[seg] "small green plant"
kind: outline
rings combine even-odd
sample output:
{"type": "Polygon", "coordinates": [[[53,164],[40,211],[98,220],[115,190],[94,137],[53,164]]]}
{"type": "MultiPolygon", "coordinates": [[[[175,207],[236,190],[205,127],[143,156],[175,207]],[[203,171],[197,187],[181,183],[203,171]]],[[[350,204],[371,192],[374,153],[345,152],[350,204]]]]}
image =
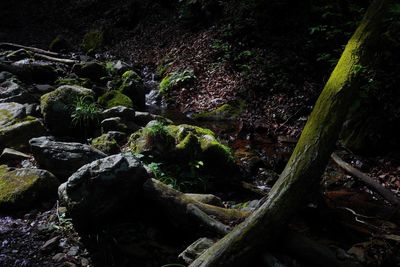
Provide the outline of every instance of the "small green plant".
{"type": "Polygon", "coordinates": [[[160,83],[160,92],[164,94],[168,92],[173,88],[175,87],[194,80],[196,77],[193,70],[191,69],[186,69],[182,71],[176,71],[171,73],[164,77],[160,83]]]}
{"type": "Polygon", "coordinates": [[[354,66],[353,74],[356,75],[365,73],[367,70],[368,69],[364,66],[360,64],[358,64],[354,66]]]}
{"type": "Polygon", "coordinates": [[[180,186],[177,180],[171,176],[167,175],[161,168],[162,168],[162,163],[152,162],[146,166],[151,170],[151,171],[156,179],[170,186],[175,189],[180,190],[180,186]]]}
{"type": "Polygon", "coordinates": [[[76,99],[74,106],[74,109],[71,116],[72,120],[72,123],[76,126],[83,126],[88,127],[94,124],[98,124],[100,120],[100,114],[101,110],[100,109],[93,101],[90,97],[84,96],[85,97],[80,97],[76,99]]]}

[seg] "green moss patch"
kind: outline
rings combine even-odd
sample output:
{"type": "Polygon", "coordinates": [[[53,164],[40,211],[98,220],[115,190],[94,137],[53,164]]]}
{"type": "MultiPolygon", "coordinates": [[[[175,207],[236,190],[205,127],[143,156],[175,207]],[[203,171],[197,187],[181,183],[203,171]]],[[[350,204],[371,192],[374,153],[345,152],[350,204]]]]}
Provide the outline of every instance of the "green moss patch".
{"type": "Polygon", "coordinates": [[[116,90],[114,90],[106,93],[99,98],[98,101],[100,105],[106,108],[111,108],[117,106],[123,106],[131,108],[133,107],[133,103],[131,99],[127,96],[120,92],[116,90]]]}
{"type": "Polygon", "coordinates": [[[0,167],[0,211],[2,212],[15,211],[19,209],[25,209],[32,206],[39,200],[51,197],[56,196],[59,182],[53,175],[46,171],[35,169],[17,169],[13,171],[4,172],[4,167],[0,167]]]}
{"type": "Polygon", "coordinates": [[[85,34],[85,35],[82,42],[82,49],[83,49],[85,53],[92,53],[97,51],[102,47],[104,40],[104,35],[102,31],[97,30],[93,30],[85,34]]]}
{"type": "Polygon", "coordinates": [[[245,101],[241,100],[236,100],[222,105],[210,111],[203,112],[192,115],[193,120],[194,119],[201,120],[230,120],[237,119],[243,111],[246,105],[245,101]]]}

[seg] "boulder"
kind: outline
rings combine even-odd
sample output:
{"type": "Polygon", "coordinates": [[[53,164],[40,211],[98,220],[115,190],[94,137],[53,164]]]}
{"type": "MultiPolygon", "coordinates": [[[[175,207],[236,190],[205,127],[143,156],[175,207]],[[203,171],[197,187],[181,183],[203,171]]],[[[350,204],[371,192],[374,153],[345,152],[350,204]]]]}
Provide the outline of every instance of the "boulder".
{"type": "Polygon", "coordinates": [[[129,143],[132,152],[143,155],[147,158],[173,163],[178,163],[193,164],[190,162],[204,162],[204,169],[225,173],[237,170],[232,151],[225,145],[218,141],[215,135],[211,130],[195,126],[185,124],[179,125],[165,125],[156,121],[150,121],[146,127],[136,132],[130,136],[129,143]]]}
{"type": "Polygon", "coordinates": [[[92,62],[87,62],[79,64],[75,64],[73,67],[72,71],[80,77],[85,78],[87,78],[94,81],[100,81],[102,77],[106,77],[108,74],[105,66],[102,64],[96,61],[90,61],[92,62]]]}
{"type": "Polygon", "coordinates": [[[140,129],[140,126],[136,125],[135,123],[131,121],[125,120],[119,117],[112,117],[110,118],[104,119],[101,123],[102,132],[104,133],[110,131],[118,131],[122,132],[131,133],[136,131],[140,129]]]}
{"type": "Polygon", "coordinates": [[[20,104],[16,103],[0,103],[0,149],[7,147],[21,150],[25,149],[29,146],[28,141],[32,138],[46,134],[46,130],[42,122],[38,119],[30,116],[26,116],[26,110],[24,106],[20,104]]]}
{"type": "Polygon", "coordinates": [[[69,135],[76,136],[75,126],[72,122],[72,113],[73,113],[75,104],[79,98],[85,97],[90,98],[94,98],[94,94],[92,90],[83,87],[77,86],[65,85],[61,86],[55,90],[42,96],[40,101],[41,111],[43,115],[45,124],[54,135],[61,136],[67,136],[69,135]]]}
{"type": "Polygon", "coordinates": [[[122,212],[126,213],[128,208],[135,203],[142,190],[142,185],[149,177],[147,172],[140,161],[130,154],[117,154],[93,162],[82,167],[70,177],[67,182],[63,183],[58,190],[60,200],[67,208],[74,221],[75,225],[80,229],[90,227],[98,227],[107,220],[112,219],[114,215],[122,212]]]}
{"type": "Polygon", "coordinates": [[[98,159],[108,156],[102,152],[87,145],[78,143],[58,142],[49,137],[43,136],[38,138],[34,138],[29,141],[33,155],[40,166],[48,170],[58,177],[61,181],[67,178],[82,166],[98,159]]]}
{"type": "Polygon", "coordinates": [[[124,94],[128,96],[132,101],[134,106],[138,109],[141,110],[145,109],[145,91],[143,82],[140,76],[135,72],[131,70],[125,72],[122,76],[122,82],[120,88],[119,86],[119,91],[124,94]]]}
{"type": "Polygon", "coordinates": [[[21,79],[28,82],[33,83],[52,83],[57,79],[58,75],[56,69],[52,63],[47,62],[43,61],[39,61],[28,59],[24,59],[13,63],[11,65],[7,70],[17,76],[21,79]]]}
{"type": "Polygon", "coordinates": [[[57,187],[59,186],[59,182],[55,176],[45,170],[24,168],[11,171],[9,170],[4,166],[0,166],[0,212],[13,212],[30,208],[40,200],[48,199],[57,195],[57,187]]]}

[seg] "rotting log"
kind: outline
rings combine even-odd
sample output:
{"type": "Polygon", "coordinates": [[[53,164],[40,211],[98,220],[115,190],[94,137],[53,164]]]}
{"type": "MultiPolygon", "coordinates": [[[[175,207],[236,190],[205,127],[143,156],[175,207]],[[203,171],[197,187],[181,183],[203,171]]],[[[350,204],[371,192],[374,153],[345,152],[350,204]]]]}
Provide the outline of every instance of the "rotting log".
{"type": "Polygon", "coordinates": [[[269,193],[269,197],[261,207],[242,223],[234,228],[231,232],[211,247],[189,266],[194,267],[239,266],[246,266],[246,262],[266,247],[271,246],[285,228],[290,218],[305,205],[311,195],[317,191],[324,171],[339,135],[340,130],[345,119],[354,94],[358,88],[357,78],[362,68],[370,59],[372,44],[379,35],[379,29],[383,16],[389,8],[391,0],[375,0],[371,4],[357,29],[347,44],[343,53],[317,101],[291,157],[280,177],[269,193]]]}

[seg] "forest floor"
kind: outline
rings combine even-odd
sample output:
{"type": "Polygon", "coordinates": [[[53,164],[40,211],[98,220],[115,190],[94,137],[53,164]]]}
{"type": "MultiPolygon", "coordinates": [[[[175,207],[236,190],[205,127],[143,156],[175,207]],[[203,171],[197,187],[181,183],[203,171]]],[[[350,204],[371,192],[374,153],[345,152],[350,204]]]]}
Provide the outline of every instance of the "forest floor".
{"type": "MultiPolygon", "coordinates": [[[[118,28],[107,29],[112,33],[101,51],[103,55],[133,63],[140,69],[148,68],[155,74],[158,67],[171,59],[168,72],[184,69],[193,69],[197,79],[190,87],[173,91],[168,97],[174,104],[169,107],[186,115],[212,109],[238,99],[244,99],[247,105],[240,116],[235,118],[234,129],[225,130],[218,121],[211,122],[219,135],[237,150],[243,168],[252,168],[252,157],[256,155],[275,167],[277,172],[283,167],[293,147],[284,142],[298,138],[315,101],[330,71],[322,75],[313,73],[309,58],[295,50],[299,43],[289,43],[284,38],[272,43],[268,50],[251,46],[238,49],[239,44],[226,41],[227,30],[224,24],[197,30],[188,29],[170,18],[160,22],[157,17],[137,25],[134,29],[118,28]],[[248,50],[257,56],[232,63],[232,57],[248,50]],[[286,150],[278,153],[270,146],[279,142],[286,150]],[[269,71],[274,74],[266,75],[264,71],[269,71]],[[258,66],[270,66],[267,70],[258,66]],[[286,65],[287,69],[281,69],[281,65],[286,65]]],[[[397,208],[392,207],[373,191],[331,163],[325,176],[329,177],[325,190],[326,210],[311,211],[312,216],[300,219],[295,228],[318,236],[314,239],[328,239],[346,251],[350,251],[367,266],[400,266],[399,250],[400,246],[400,216],[397,208]],[[325,218],[326,212],[336,219],[330,222],[325,218]],[[339,237],[333,238],[336,233],[339,237]]],[[[15,217],[0,217],[0,266],[90,266],[91,257],[79,237],[57,208],[54,202],[47,206],[15,217]]],[[[42,27],[45,10],[33,15],[34,24],[18,23],[13,27],[0,27],[0,40],[34,46],[46,49],[53,38],[62,33],[71,43],[73,51],[78,51],[83,34],[93,22],[88,18],[68,30],[63,25],[64,21],[42,27]]],[[[359,156],[352,153],[342,154],[345,160],[400,196],[400,158],[397,150],[377,156],[359,156]]],[[[57,9],[50,18],[52,22],[57,15],[61,10],[57,9]]],[[[253,182],[257,184],[257,173],[253,173],[253,182]]],[[[11,11],[3,20],[16,15],[11,11]]],[[[14,4],[14,12],[22,7],[14,4]]]]}

